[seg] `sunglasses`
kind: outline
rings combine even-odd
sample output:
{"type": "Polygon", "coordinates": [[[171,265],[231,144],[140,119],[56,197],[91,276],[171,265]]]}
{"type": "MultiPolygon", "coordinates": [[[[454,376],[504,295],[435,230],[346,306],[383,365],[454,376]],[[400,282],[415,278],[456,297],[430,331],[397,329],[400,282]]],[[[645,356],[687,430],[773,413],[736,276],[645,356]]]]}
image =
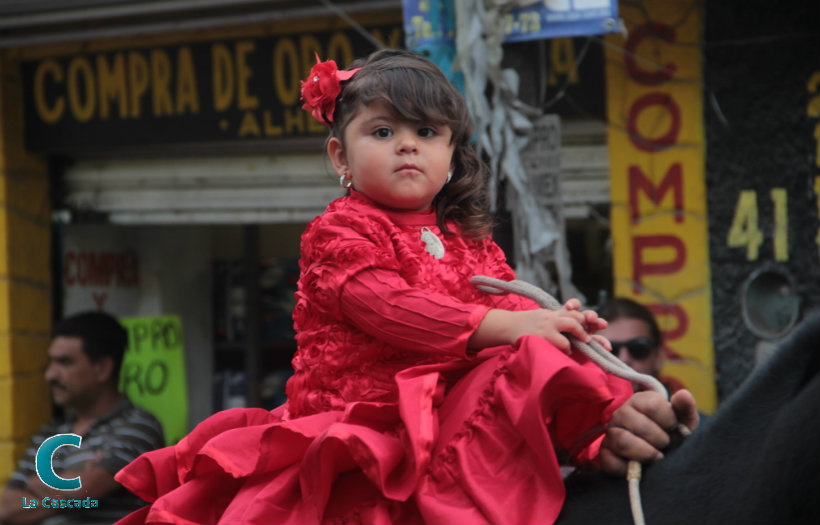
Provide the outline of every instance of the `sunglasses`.
{"type": "Polygon", "coordinates": [[[625,347],[632,358],[636,360],[642,360],[648,358],[655,346],[654,340],[650,338],[641,337],[639,338],[635,338],[624,341],[610,341],[612,346],[612,352],[617,355],[621,347],[625,347]]]}

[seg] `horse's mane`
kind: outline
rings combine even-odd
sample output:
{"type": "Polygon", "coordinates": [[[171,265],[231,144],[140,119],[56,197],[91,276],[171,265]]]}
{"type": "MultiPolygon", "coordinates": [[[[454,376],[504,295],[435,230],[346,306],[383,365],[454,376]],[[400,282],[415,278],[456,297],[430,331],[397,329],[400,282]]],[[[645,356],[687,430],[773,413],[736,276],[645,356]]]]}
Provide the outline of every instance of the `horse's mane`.
{"type": "Polygon", "coordinates": [[[820,315],[820,311],[814,311],[807,315],[786,341],[784,341],[770,358],[762,363],[722,405],[719,411],[730,412],[737,410],[740,405],[748,403],[749,398],[755,398],[771,390],[783,392],[798,390],[820,372],[820,315]]]}
{"type": "MultiPolygon", "coordinates": [[[[723,402],[716,413],[705,421],[698,434],[705,436],[714,424],[731,429],[730,422],[750,417],[762,420],[765,414],[759,414],[755,417],[753,412],[763,410],[770,405],[773,397],[780,399],[792,396],[814,377],[820,373],[820,353],[817,349],[820,345],[820,311],[810,313],[770,357],[755,369],[752,373],[730,397],[723,402]]],[[[779,407],[775,405],[769,408],[775,410],[779,407]]]]}

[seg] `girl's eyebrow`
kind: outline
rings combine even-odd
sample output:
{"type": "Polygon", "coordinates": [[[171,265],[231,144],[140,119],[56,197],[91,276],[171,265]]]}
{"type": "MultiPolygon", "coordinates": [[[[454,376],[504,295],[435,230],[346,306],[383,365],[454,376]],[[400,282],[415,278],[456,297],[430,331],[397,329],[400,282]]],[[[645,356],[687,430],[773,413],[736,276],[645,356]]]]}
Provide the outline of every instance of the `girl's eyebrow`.
{"type": "Polygon", "coordinates": [[[414,125],[433,128],[439,128],[447,124],[442,124],[430,121],[414,121],[406,120],[390,115],[377,115],[362,122],[362,125],[369,126],[382,123],[392,125],[394,125],[399,122],[408,122],[414,125]]]}
{"type": "Polygon", "coordinates": [[[388,115],[377,115],[363,122],[366,125],[370,125],[375,123],[380,122],[392,123],[396,121],[396,119],[388,115]]]}

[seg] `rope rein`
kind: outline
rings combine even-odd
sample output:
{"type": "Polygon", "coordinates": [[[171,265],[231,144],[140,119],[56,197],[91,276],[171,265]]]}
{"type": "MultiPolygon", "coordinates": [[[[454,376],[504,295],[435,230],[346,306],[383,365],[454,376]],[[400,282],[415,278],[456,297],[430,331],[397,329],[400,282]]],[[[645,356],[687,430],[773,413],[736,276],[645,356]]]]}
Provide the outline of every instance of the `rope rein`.
{"type": "MultiPolygon", "coordinates": [[[[665,388],[655,377],[637,372],[606,349],[592,338],[588,343],[580,340],[570,334],[564,334],[570,341],[571,345],[582,353],[606,372],[621,378],[640,385],[646,389],[658,392],[668,401],[668,394],[665,388]]],[[[527,282],[515,280],[509,282],[485,276],[475,276],[471,278],[471,283],[477,288],[488,293],[500,295],[501,294],[513,293],[532,299],[543,308],[554,310],[560,310],[564,306],[545,291],[527,282]]],[[[641,478],[642,467],[640,462],[632,460],[628,462],[627,478],[629,491],[630,504],[635,525],[645,525],[639,486],[641,478]]],[[[678,423],[676,429],[685,437],[692,432],[683,423],[678,423]]]]}

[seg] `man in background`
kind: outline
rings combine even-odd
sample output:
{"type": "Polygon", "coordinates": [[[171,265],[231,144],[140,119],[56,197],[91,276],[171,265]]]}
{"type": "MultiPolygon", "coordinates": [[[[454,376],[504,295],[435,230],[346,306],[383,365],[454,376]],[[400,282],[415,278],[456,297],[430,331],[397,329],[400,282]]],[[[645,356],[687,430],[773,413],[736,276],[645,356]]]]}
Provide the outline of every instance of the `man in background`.
{"type": "Polygon", "coordinates": [[[53,419],[36,434],[7,484],[0,502],[0,524],[41,523],[50,525],[112,523],[145,504],[119,485],[113,477],[117,471],[144,452],[165,446],[161,425],[153,415],[135,406],[118,391],[119,373],[128,340],[127,332],[114,317],[101,312],[85,312],[65,319],[55,327],[48,353],[49,363],[45,373],[54,404],[63,409],[63,417],[53,419]],[[52,457],[53,469],[60,478],[70,479],[80,476],[81,488],[74,490],[56,490],[43,483],[35,470],[35,456],[40,445],[52,435],[71,433],[82,436],[81,447],[66,446],[58,449],[52,457]],[[98,500],[97,508],[49,508],[42,505],[44,498],[63,500],[98,500]],[[39,502],[36,508],[29,506],[33,500],[39,502]]]}
{"type": "MultiPolygon", "coordinates": [[[[609,339],[612,344],[612,353],[638,372],[650,375],[661,380],[660,372],[665,360],[664,353],[662,349],[662,337],[657,321],[648,309],[636,301],[621,297],[607,299],[597,310],[598,315],[606,320],[608,324],[606,328],[596,333],[609,339]]],[[[671,395],[675,389],[665,384],[671,395]]]]}

